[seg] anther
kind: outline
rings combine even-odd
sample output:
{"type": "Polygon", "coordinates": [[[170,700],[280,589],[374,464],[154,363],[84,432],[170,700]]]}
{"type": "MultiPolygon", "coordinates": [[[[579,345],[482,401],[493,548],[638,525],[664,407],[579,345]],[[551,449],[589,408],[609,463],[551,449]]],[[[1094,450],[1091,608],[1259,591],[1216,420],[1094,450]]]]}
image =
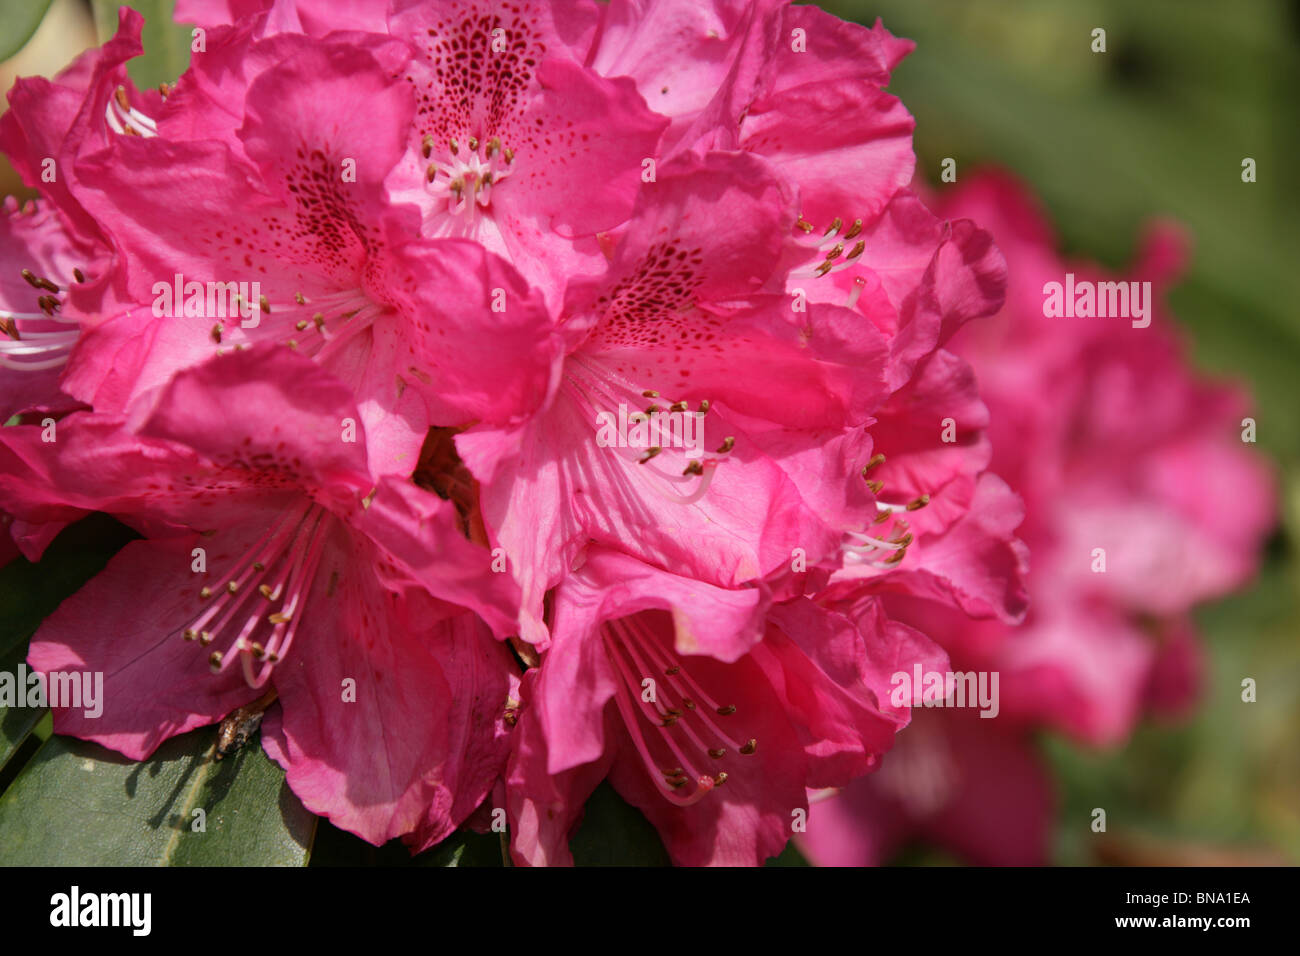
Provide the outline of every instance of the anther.
{"type": "Polygon", "coordinates": [[[864,478],[868,471],[882,464],[886,461],[885,455],[881,453],[875,453],[863,468],[862,471],[864,478]]]}
{"type": "Polygon", "coordinates": [[[422,155],[426,160],[431,156],[434,145],[434,140],[430,134],[426,134],[422,140],[422,155]]]}
{"type": "Polygon", "coordinates": [[[645,464],[662,452],[662,447],[658,446],[652,446],[647,448],[644,454],[638,461],[639,464],[645,464]]]}
{"type": "Polygon", "coordinates": [[[734,436],[726,436],[717,450],[718,453],[729,453],[734,447],[735,441],[734,436]]]}
{"type": "Polygon", "coordinates": [[[756,750],[757,743],[756,739],[751,738],[747,743],[740,747],[739,752],[744,755],[752,755],[756,750]]]}
{"type": "Polygon", "coordinates": [[[733,704],[732,704],[717,708],[716,712],[720,715],[727,716],[736,713],[737,707],[733,704]]]}
{"type": "Polygon", "coordinates": [[[209,664],[210,668],[214,673],[219,671],[224,657],[223,653],[220,651],[213,651],[209,657],[209,664]]]}
{"type": "Polygon", "coordinates": [[[845,234],[844,239],[852,239],[858,235],[862,231],[863,225],[863,221],[860,219],[856,219],[854,223],[845,234]]]}
{"type": "Polygon", "coordinates": [[[306,304],[306,299],[299,290],[294,293],[294,297],[297,304],[301,306],[306,304]]]}
{"type": "Polygon", "coordinates": [[[228,582],[227,587],[228,593],[232,594],[232,595],[237,593],[239,588],[238,581],[232,580],[228,582]]]}
{"type": "Polygon", "coordinates": [[[926,506],[930,500],[930,496],[927,494],[923,494],[906,505],[906,510],[911,511],[916,511],[926,506]]]}
{"type": "Polygon", "coordinates": [[[879,494],[885,484],[880,480],[872,480],[868,479],[866,483],[868,487],[872,492],[874,494],[879,494]]]}
{"type": "Polygon", "coordinates": [[[74,268],[73,271],[74,279],[79,283],[85,283],[85,278],[84,273],[78,268],[74,268]]]}
{"type": "Polygon", "coordinates": [[[210,588],[206,586],[201,588],[199,594],[200,598],[205,600],[211,597],[212,592],[210,588]]]}
{"type": "Polygon", "coordinates": [[[689,475],[702,476],[704,471],[702,462],[695,460],[688,464],[681,474],[684,476],[689,475]]]}
{"type": "Polygon", "coordinates": [[[222,340],[223,325],[221,323],[217,323],[211,328],[210,336],[215,343],[220,344],[222,340]]]}
{"type": "Polygon", "coordinates": [[[426,170],[425,177],[426,175],[426,182],[432,183],[436,177],[437,173],[437,168],[435,164],[429,164],[426,170]]]}
{"type": "Polygon", "coordinates": [[[130,110],[130,104],[124,86],[119,85],[114,92],[115,99],[120,107],[124,110],[130,110]]]}
{"type": "Polygon", "coordinates": [[[726,748],[718,748],[716,749],[709,749],[708,752],[709,756],[715,759],[721,759],[726,753],[726,748]]]}
{"type": "Polygon", "coordinates": [[[262,313],[268,315],[271,313],[271,308],[268,299],[264,294],[259,297],[259,306],[262,313]]]}

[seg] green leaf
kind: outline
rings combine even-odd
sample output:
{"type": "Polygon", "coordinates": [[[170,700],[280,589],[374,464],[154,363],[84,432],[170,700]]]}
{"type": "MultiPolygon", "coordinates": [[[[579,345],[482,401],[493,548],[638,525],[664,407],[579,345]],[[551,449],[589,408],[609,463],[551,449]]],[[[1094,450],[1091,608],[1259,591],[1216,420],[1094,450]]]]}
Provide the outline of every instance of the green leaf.
{"type": "Polygon", "coordinates": [[[586,804],[582,824],[569,844],[576,866],[669,866],[671,861],[655,829],[638,810],[625,802],[606,781],[598,787],[586,804]]]}
{"type": "Polygon", "coordinates": [[[118,0],[92,0],[97,32],[102,43],[112,37],[117,29],[119,7],[126,5],[140,13],[145,21],[142,33],[143,55],[128,62],[128,71],[134,83],[141,88],[155,87],[162,82],[172,82],[188,68],[192,38],[191,27],[173,23],[174,0],[135,0],[125,5],[118,0]]]}
{"type": "MultiPolygon", "coordinates": [[[[33,564],[20,557],[0,569],[0,671],[13,674],[26,656],[28,641],[39,625],[60,603],[101,570],[107,562],[133,535],[126,527],[104,515],[93,515],[63,531],[48,548],[41,563],[33,564]]],[[[0,768],[4,767],[28,737],[45,712],[42,708],[0,708],[0,768]]]]}
{"type": "Polygon", "coordinates": [[[5,26],[5,31],[0,41],[0,62],[7,60],[21,49],[37,30],[52,0],[0,0],[0,20],[5,26]]]}
{"type": "Polygon", "coordinates": [[[88,742],[56,735],[43,745],[0,800],[0,865],[204,865],[305,866],[316,821],[287,787],[283,772],[255,744],[220,762],[211,758],[216,730],[207,727],[167,741],[147,761],[135,762],[88,742]],[[206,830],[194,832],[200,818],[206,830]]]}
{"type": "Polygon", "coordinates": [[[502,834],[494,833],[481,834],[468,830],[458,830],[434,847],[414,858],[413,865],[428,867],[503,867],[503,843],[502,834]]]}

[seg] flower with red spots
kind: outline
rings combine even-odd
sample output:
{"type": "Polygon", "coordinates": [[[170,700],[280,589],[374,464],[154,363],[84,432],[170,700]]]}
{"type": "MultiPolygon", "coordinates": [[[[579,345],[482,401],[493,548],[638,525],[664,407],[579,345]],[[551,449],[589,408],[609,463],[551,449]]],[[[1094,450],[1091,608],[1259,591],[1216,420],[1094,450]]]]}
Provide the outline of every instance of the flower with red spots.
{"type": "MultiPolygon", "coordinates": [[[[483,801],[504,759],[506,709],[517,683],[506,648],[493,638],[512,629],[518,594],[508,576],[491,573],[488,553],[464,538],[454,505],[401,480],[371,475],[363,440],[349,441],[339,426],[359,419],[350,390],[307,359],[265,344],[187,369],[131,411],[130,419],[78,411],[60,422],[57,442],[43,442],[37,426],[16,426],[0,431],[0,486],[16,515],[33,524],[64,521],[90,510],[111,513],[145,536],[127,545],[108,566],[45,621],[33,639],[28,660],[40,671],[91,670],[105,674],[103,714],[91,718],[77,708],[55,709],[55,730],[102,743],[134,759],[146,759],[165,738],[220,720],[240,706],[269,711],[262,730],[267,751],[287,769],[289,783],[308,808],[375,843],[418,832],[416,849],[440,840],[483,801]]],[[[30,543],[29,557],[38,557],[41,543],[30,543]]]]}
{"type": "Polygon", "coordinates": [[[968,365],[944,348],[958,327],[1001,306],[1005,267],[988,234],[967,220],[938,220],[911,191],[911,116],[883,87],[909,43],[786,3],[397,2],[382,4],[233,0],[180,9],[206,23],[208,41],[176,84],[140,93],[125,80],[124,63],[139,50],[140,19],[127,10],[86,83],[25,87],[3,140],[33,170],[43,116],[58,116],[63,184],[52,198],[70,229],[83,222],[107,251],[97,309],[71,347],[61,389],[91,409],[67,416],[51,448],[28,426],[0,436],[0,479],[18,543],[35,557],[58,528],[91,509],[114,513],[144,535],[45,623],[30,653],[44,670],[79,662],[108,672],[113,710],[97,723],[60,711],[58,727],[142,757],[168,736],[278,696],[265,741],[307,806],[376,843],[400,834],[418,849],[443,837],[503,778],[517,861],[567,862],[567,837],[590,790],[605,776],[656,825],[678,863],[755,863],[781,850],[813,789],[842,786],[877,767],[909,713],[888,701],[889,676],[899,668],[947,666],[944,651],[891,612],[893,601],[920,600],[1010,622],[1024,614],[1018,498],[989,471],[988,418],[968,365]],[[501,638],[513,638],[530,669],[519,686],[501,638]],[[234,286],[236,310],[213,316],[207,303],[234,286]],[[356,702],[334,700],[351,679],[356,702]]]}

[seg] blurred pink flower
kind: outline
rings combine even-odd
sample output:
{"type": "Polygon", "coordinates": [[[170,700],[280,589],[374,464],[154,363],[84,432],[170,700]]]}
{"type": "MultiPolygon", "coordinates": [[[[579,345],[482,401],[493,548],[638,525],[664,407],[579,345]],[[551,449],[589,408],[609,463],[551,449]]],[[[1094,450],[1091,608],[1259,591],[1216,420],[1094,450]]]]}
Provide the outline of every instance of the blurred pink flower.
{"type": "Polygon", "coordinates": [[[1130,274],[1113,278],[1093,264],[1062,262],[1050,229],[1026,189],[1003,174],[983,174],[938,197],[940,215],[975,217],[993,232],[1010,268],[1007,305],[996,317],[968,327],[950,346],[973,365],[988,409],[993,468],[1024,499],[1026,519],[1019,532],[1033,555],[1028,584],[1033,605],[1022,627],[979,621],[903,593],[886,599],[889,613],[929,634],[949,652],[954,670],[1000,673],[1000,712],[994,720],[944,709],[918,716],[878,775],[857,781],[838,796],[815,804],[803,846],[815,861],[836,864],[880,864],[910,836],[939,843],[979,864],[1045,863],[1050,839],[1050,786],[1034,752],[1030,731],[1047,725],[1090,745],[1120,744],[1145,713],[1185,710],[1196,690],[1200,658],[1188,613],[1194,605],[1243,585],[1257,566],[1261,541],[1274,524],[1274,487],[1266,466],[1241,441],[1247,403],[1240,389],[1206,382],[1188,365],[1158,295],[1178,270],[1183,256],[1180,234],[1165,226],[1152,232],[1130,274]],[[1070,271],[1081,281],[1151,281],[1154,318],[1147,327],[1126,317],[1063,318],[1043,315],[1048,282],[1063,282],[1070,271]]]}

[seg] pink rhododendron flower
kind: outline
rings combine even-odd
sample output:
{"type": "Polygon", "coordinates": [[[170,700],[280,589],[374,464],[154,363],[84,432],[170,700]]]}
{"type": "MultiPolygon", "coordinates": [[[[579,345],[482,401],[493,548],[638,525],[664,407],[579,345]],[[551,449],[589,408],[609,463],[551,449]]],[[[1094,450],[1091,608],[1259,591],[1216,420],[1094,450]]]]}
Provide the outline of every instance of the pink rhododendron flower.
{"type": "Polygon", "coordinates": [[[153,92],[131,86],[124,64],[140,52],[140,17],[124,9],[116,38],[54,82],[20,82],[0,142],[43,197],[41,219],[11,220],[0,252],[58,286],[77,255],[94,262],[83,289],[34,324],[70,316],[58,381],[24,380],[20,409],[61,388],[54,442],[31,423],[0,431],[0,489],[13,542],[35,560],[60,528],[93,510],[115,515],[142,535],[44,623],[29,651],[34,666],[103,669],[108,709],[97,722],[61,709],[55,727],[142,758],[167,737],[270,702],[264,743],[308,808],[375,843],[400,835],[417,851],[438,841],[491,798],[507,810],[518,863],[561,863],[587,795],[605,777],[649,818],[679,864],[756,864],[781,851],[813,792],[874,772],[911,712],[890,698],[896,671],[950,666],[918,607],[997,633],[1026,614],[1022,500],[1000,474],[975,371],[951,344],[961,326],[1002,307],[1007,269],[988,232],[967,219],[936,217],[912,190],[911,115],[884,87],[911,43],[779,0],[737,3],[228,0],[177,7],[206,31],[185,75],[153,92]],[[43,156],[58,158],[57,187],[38,177],[43,156]],[[521,681],[504,640],[528,667],[521,681]]]}
{"type": "Polygon", "coordinates": [[[836,785],[870,769],[906,720],[906,711],[888,707],[888,674],[903,661],[946,668],[946,656],[922,634],[886,619],[876,601],[832,611],[800,599],[767,612],[758,589],[725,589],[649,567],[625,555],[592,549],[582,567],[556,593],[554,639],[540,669],[527,674],[523,713],[508,776],[515,859],[535,865],[571,862],[566,840],[588,794],[605,777],[655,824],[675,862],[684,865],[754,865],[780,852],[789,838],[791,823],[806,811],[805,788],[836,785]]]}
{"type": "Polygon", "coordinates": [[[105,510],[144,534],[40,626],[28,659],[39,670],[90,669],[105,674],[104,712],[93,720],[76,708],[56,710],[55,727],[143,760],[166,738],[215,721],[273,691],[279,703],[264,725],[267,750],[286,767],[289,783],[309,808],[376,843],[420,829],[425,843],[437,842],[479,804],[499,770],[505,704],[514,685],[507,652],[491,635],[511,628],[517,596],[508,577],[489,572],[488,556],[462,536],[452,505],[403,481],[372,478],[362,441],[342,441],[339,423],[358,418],[351,391],[305,358],[269,345],[215,359],[178,374],[156,396],[132,409],[129,419],[81,411],[62,420],[57,442],[43,442],[36,426],[0,430],[1,485],[15,512],[28,521],[66,520],[70,511],[105,510]]]}
{"type": "Polygon", "coordinates": [[[1153,232],[1130,275],[1109,277],[1091,263],[1064,263],[1045,219],[1022,186],[1002,174],[984,174],[941,196],[936,207],[945,214],[974,216],[992,229],[1009,260],[1008,304],[994,319],[972,325],[950,345],[975,368],[988,409],[993,468],[1024,498],[1026,518],[1019,532],[1034,555],[1027,583],[1034,603],[1023,626],[1011,629],[996,620],[975,621],[916,592],[888,597],[888,612],[922,630],[946,648],[955,670],[1000,673],[1000,708],[995,720],[946,710],[927,713],[901,738],[884,771],[815,806],[803,846],[819,863],[880,863],[910,835],[940,843],[981,864],[1045,863],[1050,835],[1050,786],[1033,750],[1030,730],[1049,725],[1092,745],[1123,741],[1145,712],[1179,710],[1195,692],[1199,658],[1189,613],[1194,605],[1242,585],[1257,566],[1261,541],[1274,522],[1273,485],[1262,463],[1240,442],[1246,403],[1239,389],[1202,381],[1189,367],[1158,297],[1183,258],[1178,235],[1165,228],[1153,232]],[[1154,319],[1053,317],[1043,314],[1048,282],[1064,283],[1067,271],[1078,280],[1151,282],[1154,319]],[[1209,473],[1217,489],[1210,502],[1197,484],[1209,473]],[[1222,493],[1235,503],[1231,510],[1217,505],[1222,493]]]}
{"type": "Polygon", "coordinates": [[[1003,482],[987,474],[986,415],[968,367],[939,347],[964,321],[999,307],[1003,260],[970,222],[941,223],[894,183],[883,187],[893,199],[856,205],[841,191],[842,213],[814,241],[800,209],[819,195],[816,176],[799,183],[757,150],[709,151],[703,146],[662,163],[626,229],[614,237],[608,276],[571,282],[563,319],[572,343],[552,406],[518,430],[472,428],[457,439],[463,459],[482,481],[486,527],[522,567],[526,636],[545,647],[540,671],[526,683],[524,713],[509,774],[517,861],[567,862],[566,838],[586,794],[605,776],[654,822],[678,863],[755,863],[779,851],[805,801],[798,789],[835,785],[872,768],[908,712],[882,703],[893,670],[943,658],[921,634],[889,620],[872,590],[922,594],[980,615],[1023,616],[1024,549],[1013,537],[1021,506],[1003,482]],[[591,424],[620,410],[704,414],[704,452],[693,458],[678,443],[591,442],[591,424]],[[707,631],[696,618],[701,604],[723,599],[736,604],[707,631]],[[682,681],[660,705],[637,692],[666,678],[682,681]],[[542,594],[558,583],[549,645],[541,621],[542,594]],[[742,711],[773,743],[723,727],[742,711]],[[939,424],[954,417],[961,440],[944,442],[939,424]],[[794,720],[751,713],[764,705],[794,720]],[[750,621],[770,597],[763,626],[750,621]]]}
{"type": "Polygon", "coordinates": [[[76,318],[64,313],[63,293],[85,276],[79,265],[85,260],[54,209],[43,201],[20,208],[12,197],[7,198],[0,223],[0,416],[6,418],[28,410],[64,410],[74,404],[60,392],[58,381],[63,366],[80,333],[76,318]]]}

